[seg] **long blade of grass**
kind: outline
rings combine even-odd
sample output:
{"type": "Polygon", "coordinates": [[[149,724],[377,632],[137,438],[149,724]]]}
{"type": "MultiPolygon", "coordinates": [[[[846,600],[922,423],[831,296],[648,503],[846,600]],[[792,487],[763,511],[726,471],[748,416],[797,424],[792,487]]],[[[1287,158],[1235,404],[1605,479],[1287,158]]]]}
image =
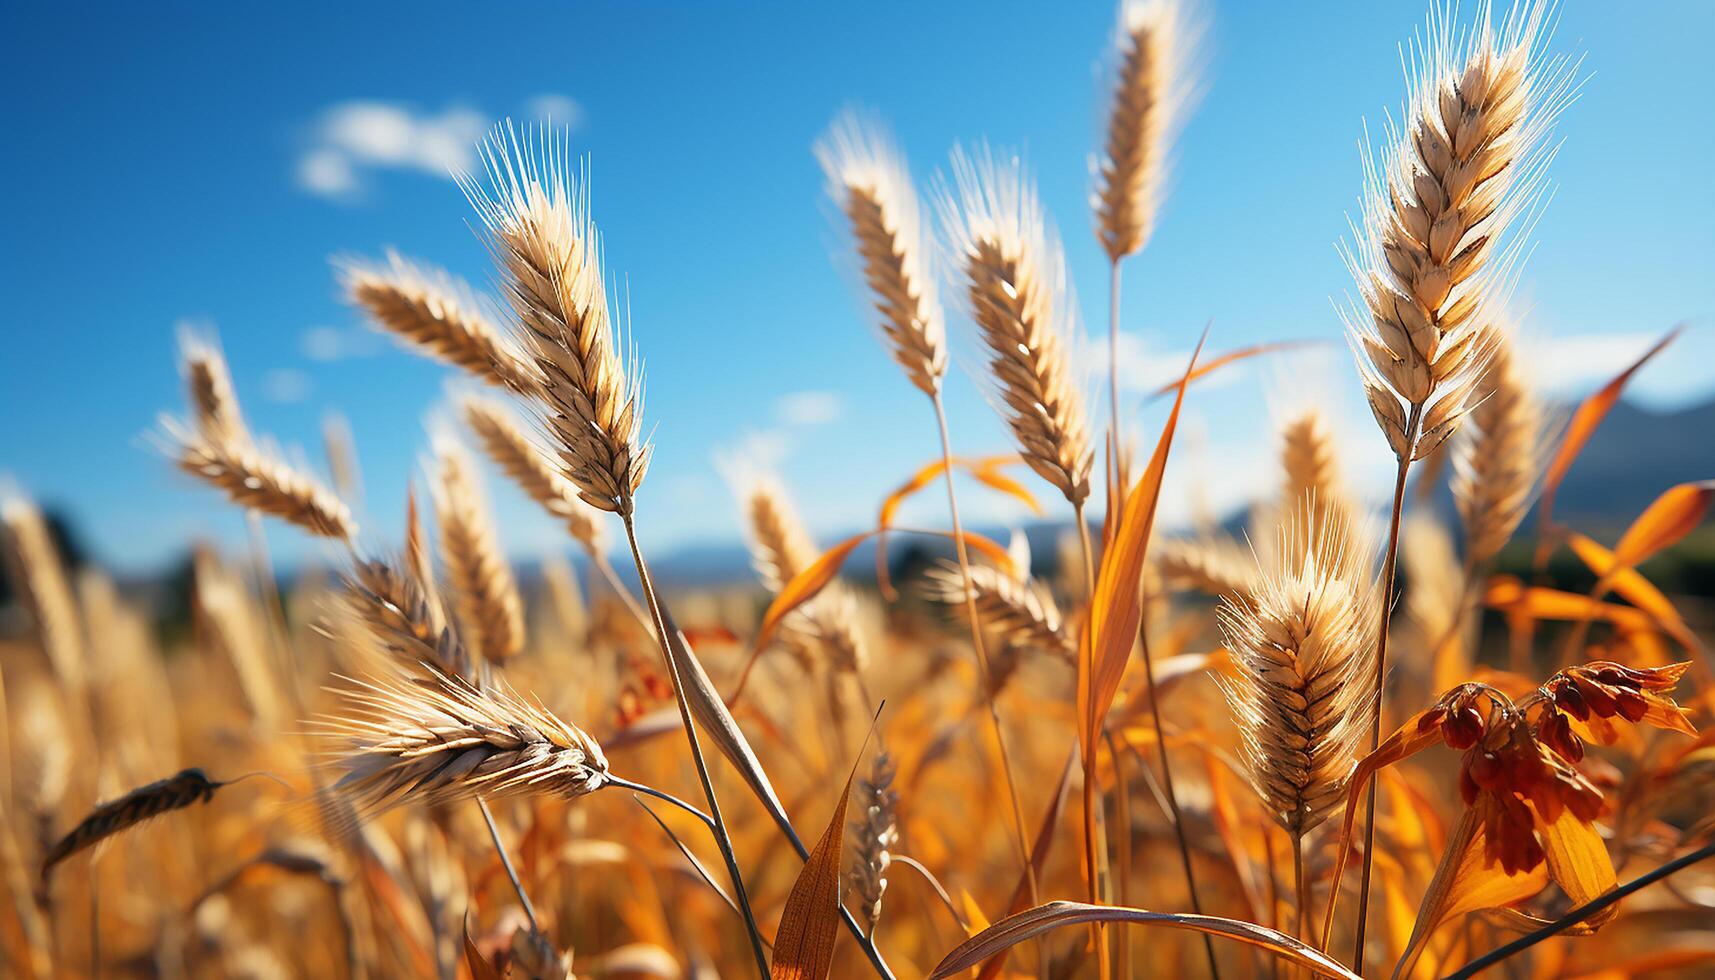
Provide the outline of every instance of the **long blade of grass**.
{"type": "Polygon", "coordinates": [[[1316,974],[1348,980],[1358,980],[1357,976],[1326,955],[1285,934],[1251,923],[1214,916],[1155,912],[1134,908],[1056,901],[1006,917],[951,951],[930,973],[930,980],[952,976],[1021,942],[1063,926],[1099,922],[1132,923],[1195,931],[1203,934],[1230,939],[1260,948],[1290,963],[1310,969],[1316,974]]]}

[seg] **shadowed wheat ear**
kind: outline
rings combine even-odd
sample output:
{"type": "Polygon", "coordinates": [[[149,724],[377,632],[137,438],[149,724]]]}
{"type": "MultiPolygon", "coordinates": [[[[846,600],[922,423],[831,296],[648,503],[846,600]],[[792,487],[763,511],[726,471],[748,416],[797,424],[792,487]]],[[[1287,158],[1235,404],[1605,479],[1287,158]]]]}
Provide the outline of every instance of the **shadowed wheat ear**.
{"type": "Polygon", "coordinates": [[[1309,540],[1302,545],[1283,540],[1279,555],[1303,556],[1260,571],[1248,603],[1226,601],[1220,612],[1223,633],[1233,654],[1239,676],[1223,685],[1243,739],[1244,755],[1251,778],[1270,815],[1296,838],[1323,822],[1340,802],[1367,726],[1373,639],[1367,548],[1344,532],[1308,517],[1283,523],[1282,536],[1305,533],[1309,540]]]}
{"type": "Polygon", "coordinates": [[[523,648],[525,638],[522,600],[510,567],[501,548],[470,457],[453,439],[441,438],[436,448],[435,510],[445,564],[462,633],[471,652],[493,664],[502,665],[523,648]]]}
{"type": "Polygon", "coordinates": [[[1410,89],[1402,129],[1390,125],[1381,159],[1366,155],[1367,190],[1357,245],[1347,255],[1362,298],[1347,320],[1368,400],[1396,455],[1410,461],[1430,454],[1455,431],[1466,412],[1494,338],[1519,242],[1508,238],[1508,226],[1537,202],[1546,161],[1544,136],[1572,93],[1572,68],[1563,58],[1542,62],[1534,50],[1543,36],[1547,5],[1531,2],[1516,7],[1497,25],[1486,6],[1464,34],[1455,33],[1450,12],[1437,7],[1424,40],[1412,46],[1410,89]]]}
{"type": "MultiPolygon", "coordinates": [[[[1002,643],[1002,647],[1036,650],[1050,653],[1070,662],[1076,656],[1075,638],[1064,631],[1061,615],[1050,592],[1035,582],[1022,582],[990,565],[973,565],[970,570],[971,586],[983,628],[1002,643]]],[[[953,610],[966,604],[965,578],[956,564],[943,563],[927,572],[929,597],[953,610]]]]}
{"type": "MultiPolygon", "coordinates": [[[[1314,526],[1329,528],[1330,533],[1348,537],[1357,518],[1341,480],[1335,439],[1327,421],[1319,409],[1308,408],[1288,418],[1280,432],[1283,477],[1280,516],[1284,520],[1307,520],[1314,526]]],[[[1312,535],[1302,527],[1284,538],[1298,548],[1311,544],[1312,535]]],[[[1305,556],[1288,556],[1288,562],[1295,564],[1305,556]]]]}
{"type": "Polygon", "coordinates": [[[212,799],[215,791],[227,784],[210,780],[200,769],[190,768],[170,777],[136,789],[116,799],[98,806],[49,849],[43,861],[42,875],[45,880],[56,864],[83,850],[157,816],[212,799]]]}
{"type": "Polygon", "coordinates": [[[471,396],[462,401],[462,415],[491,460],[534,501],[562,522],[575,541],[591,556],[601,553],[606,545],[596,513],[579,496],[576,488],[559,474],[549,456],[517,425],[508,409],[496,400],[471,396]]]}
{"type": "Polygon", "coordinates": [[[468,286],[443,271],[411,262],[390,251],[384,264],[347,263],[339,275],[350,303],[364,309],[377,324],[420,352],[460,368],[495,386],[523,392],[532,391],[539,382],[535,368],[482,312],[482,306],[468,286]]]}
{"type": "Polygon", "coordinates": [[[1257,582],[1256,561],[1243,546],[1225,534],[1200,538],[1163,539],[1152,551],[1152,562],[1164,585],[1171,589],[1197,592],[1213,597],[1224,597],[1236,602],[1246,602],[1257,582]]]}
{"type": "Polygon", "coordinates": [[[1512,536],[1529,507],[1543,463],[1544,413],[1515,359],[1509,341],[1498,337],[1483,377],[1474,392],[1478,400],[1470,415],[1473,426],[1455,443],[1453,493],[1464,525],[1467,562],[1481,563],[1496,555],[1512,536]]]}
{"type": "Polygon", "coordinates": [[[500,679],[481,689],[464,680],[431,670],[427,682],[418,684],[390,680],[356,681],[339,691],[345,706],[340,716],[325,716],[316,723],[322,734],[340,744],[330,764],[342,774],[333,789],[347,795],[362,812],[373,814],[409,801],[432,805],[474,798],[495,799],[532,795],[583,796],[603,786],[608,764],[597,742],[578,728],[555,717],[539,704],[521,699],[500,679]]]}
{"type": "Polygon", "coordinates": [[[1179,74],[1184,52],[1183,14],[1174,0],[1127,0],[1121,4],[1117,41],[1119,62],[1093,204],[1097,234],[1112,263],[1143,249],[1151,234],[1164,175],[1167,144],[1185,98],[1185,81],[1179,74]]]}
{"type": "Polygon", "coordinates": [[[190,329],[180,331],[181,363],[196,429],[204,438],[214,442],[248,444],[250,435],[244,422],[225,359],[214,342],[190,329]]]}
{"type": "Polygon", "coordinates": [[[886,876],[892,860],[891,850],[898,842],[897,812],[899,795],[892,787],[896,769],[886,749],[878,749],[873,755],[870,769],[854,788],[857,817],[850,826],[854,841],[849,882],[868,931],[872,936],[880,918],[883,897],[888,884],[886,876]]]}
{"type": "Polygon", "coordinates": [[[377,642],[410,671],[422,670],[426,664],[439,672],[462,677],[470,676],[470,656],[432,593],[432,579],[424,580],[416,571],[403,571],[386,561],[356,559],[345,575],[348,606],[377,642]]]}
{"type": "Polygon", "coordinates": [[[1061,248],[1016,157],[998,163],[985,148],[974,157],[956,149],[953,159],[954,187],[943,189],[940,209],[949,246],[967,288],[970,312],[990,353],[990,367],[1006,420],[1027,464],[1079,508],[1088,497],[1092,456],[1081,393],[1072,380],[1063,345],[1070,342],[1073,326],[1061,248]]]}
{"type": "Polygon", "coordinates": [[[589,212],[587,180],[569,173],[565,134],[542,134],[540,147],[530,133],[521,138],[509,122],[493,130],[481,148],[488,186],[469,174],[459,181],[484,223],[509,303],[520,326],[521,340],[542,378],[531,390],[545,426],[558,442],[556,449],[564,476],[576,486],[584,500],[597,508],[628,516],[647,467],[649,448],[639,441],[641,398],[638,365],[621,362],[604,285],[599,238],[589,212]]]}
{"type": "Polygon", "coordinates": [[[947,364],[944,318],[936,295],[936,279],[929,265],[933,254],[924,240],[918,200],[902,157],[881,126],[849,111],[839,116],[814,150],[827,178],[829,196],[847,217],[880,322],[892,354],[913,384],[932,399],[938,395],[947,364]]]}

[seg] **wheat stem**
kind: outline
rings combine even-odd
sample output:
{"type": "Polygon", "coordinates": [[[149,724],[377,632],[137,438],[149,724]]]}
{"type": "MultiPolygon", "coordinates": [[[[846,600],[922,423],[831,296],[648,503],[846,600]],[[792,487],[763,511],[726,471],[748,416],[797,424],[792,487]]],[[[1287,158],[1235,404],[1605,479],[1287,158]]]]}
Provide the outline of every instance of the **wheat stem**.
{"type": "Polygon", "coordinates": [[[517,874],[508,855],[497,826],[484,799],[478,795],[476,801],[484,819],[497,855],[518,897],[533,932],[540,935],[542,930],[534,907],[517,874]]]}
{"type": "Polygon", "coordinates": [[[970,565],[952,478],[952,456],[948,426],[943,399],[938,392],[931,397],[935,413],[943,456],[943,475],[946,486],[956,554],[959,562],[966,599],[966,609],[971,628],[972,640],[985,691],[985,700],[997,745],[1014,823],[1016,841],[1028,884],[1032,906],[1039,903],[1038,890],[1035,869],[1030,859],[1022,810],[1017,792],[1009,755],[990,679],[990,667],[983,639],[981,622],[971,578],[970,565]]]}
{"type": "MultiPolygon", "coordinates": [[[[1399,454],[1379,601],[1380,608],[1373,684],[1374,704],[1369,752],[1374,752],[1380,741],[1384,703],[1389,618],[1395,581],[1399,537],[1407,475],[1413,456],[1409,451],[1399,454]]],[[[1376,779],[1371,778],[1367,788],[1366,801],[1364,858],[1361,872],[1355,936],[1354,971],[1362,973],[1367,906],[1373,859],[1374,828],[1377,791],[1376,779]]],[[[1405,434],[1407,445],[1415,445],[1423,406],[1413,405],[1406,421],[1405,434]]]]}
{"type": "Polygon", "coordinates": [[[747,895],[744,883],[695,728],[679,672],[668,643],[668,631],[656,591],[636,538],[633,515],[628,509],[622,513],[622,521],[646,602],[649,608],[700,783],[709,807],[714,833],[733,888],[733,893],[742,913],[760,976],[766,979],[770,974],[768,961],[747,895]]]}

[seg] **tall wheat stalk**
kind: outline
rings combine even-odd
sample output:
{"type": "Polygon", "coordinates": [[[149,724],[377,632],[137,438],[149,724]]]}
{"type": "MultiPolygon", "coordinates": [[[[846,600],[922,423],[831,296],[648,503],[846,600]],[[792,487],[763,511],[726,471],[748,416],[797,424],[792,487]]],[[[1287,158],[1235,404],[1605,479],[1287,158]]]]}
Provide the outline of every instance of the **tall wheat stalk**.
{"type": "MultiPolygon", "coordinates": [[[[1380,158],[1366,157],[1368,182],[1357,246],[1347,255],[1362,298],[1347,320],[1366,396],[1398,463],[1382,577],[1381,625],[1377,635],[1371,750],[1380,740],[1390,607],[1405,483],[1411,463],[1432,453],[1455,432],[1467,414],[1498,330],[1516,243],[1506,235],[1509,224],[1533,205],[1547,155],[1542,150],[1544,135],[1567,98],[1571,71],[1562,60],[1543,63],[1537,55],[1548,7],[1526,1],[1496,23],[1486,5],[1461,35],[1445,8],[1433,11],[1425,37],[1412,47],[1408,98],[1400,130],[1390,126],[1380,158]]],[[[1369,784],[1354,963],[1361,971],[1374,840],[1375,784],[1369,784]]]]}
{"type": "Polygon", "coordinates": [[[996,689],[971,578],[971,566],[953,481],[953,460],[942,390],[947,361],[944,321],[931,268],[935,253],[927,239],[917,196],[901,155],[882,128],[850,113],[839,118],[815,149],[828,181],[828,193],[847,215],[879,317],[879,325],[894,357],[913,384],[930,399],[937,425],[955,550],[964,584],[973,648],[985,691],[984,699],[1000,759],[1012,815],[1015,841],[1033,901],[1038,897],[1035,867],[1031,861],[1015,774],[994,695],[996,689]]]}

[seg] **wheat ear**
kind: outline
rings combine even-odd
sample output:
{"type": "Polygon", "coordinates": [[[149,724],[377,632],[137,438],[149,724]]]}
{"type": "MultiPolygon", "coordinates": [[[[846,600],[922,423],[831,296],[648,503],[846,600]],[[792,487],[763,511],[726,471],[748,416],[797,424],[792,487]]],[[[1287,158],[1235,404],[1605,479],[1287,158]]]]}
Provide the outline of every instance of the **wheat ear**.
{"type": "Polygon", "coordinates": [[[442,551],[463,636],[472,654],[500,666],[523,649],[525,635],[522,600],[513,574],[502,551],[469,455],[450,438],[442,438],[437,447],[435,499],[436,521],[440,529],[442,551]]]}
{"type": "MultiPolygon", "coordinates": [[[[984,630],[1000,641],[1003,649],[1014,648],[1044,651],[1071,662],[1076,656],[1076,639],[1065,631],[1060,612],[1050,592],[1035,582],[1022,582],[990,565],[977,565],[970,568],[972,590],[984,630]]],[[[943,563],[928,572],[929,597],[950,608],[965,606],[966,598],[964,576],[956,564],[943,563]]]]}
{"type": "Polygon", "coordinates": [[[938,395],[947,366],[944,318],[936,295],[936,280],[929,263],[933,255],[924,241],[918,201],[903,158],[881,126],[850,111],[840,115],[814,150],[827,178],[829,196],[847,217],[883,332],[892,354],[913,385],[933,399],[938,395]]]}
{"type": "MultiPolygon", "coordinates": [[[[779,482],[759,477],[744,491],[753,565],[768,591],[776,593],[817,559],[820,553],[804,528],[779,482]]],[[[856,598],[844,583],[836,580],[831,582],[793,617],[794,628],[819,642],[833,659],[835,669],[854,674],[867,664],[868,652],[857,623],[856,598]]]]}
{"type": "Polygon", "coordinates": [[[1093,460],[1082,396],[1072,380],[1063,345],[1071,340],[1072,323],[1062,251],[1017,157],[998,163],[986,149],[973,157],[956,150],[953,159],[954,189],[943,189],[941,208],[946,235],[967,287],[970,312],[990,353],[990,366],[1003,414],[1028,465],[1079,508],[1090,493],[1089,477],[1093,460]]]}
{"type": "Polygon", "coordinates": [[[1239,602],[1244,602],[1257,581],[1255,559],[1237,542],[1224,535],[1210,537],[1165,539],[1152,549],[1152,563],[1166,588],[1197,592],[1213,597],[1224,597],[1239,602]]]}
{"type": "Polygon", "coordinates": [[[1465,416],[1498,327],[1496,318],[1507,293],[1507,278],[1515,251],[1506,235],[1510,224],[1534,204],[1548,154],[1542,152],[1545,135],[1568,96],[1571,72],[1562,60],[1540,64],[1532,52],[1543,33],[1544,4],[1526,3],[1495,25],[1486,7],[1465,35],[1456,37],[1447,12],[1432,15],[1427,40],[1413,49],[1414,72],[1402,130],[1391,129],[1381,159],[1366,159],[1368,179],[1358,246],[1347,256],[1363,300],[1347,319],[1371,407],[1397,456],[1420,460],[1447,439],[1465,416]]]}
{"type": "Polygon", "coordinates": [[[1221,609],[1222,627],[1240,674],[1224,686],[1241,734],[1250,776],[1270,814],[1293,836],[1301,836],[1325,820],[1341,800],[1347,778],[1353,768],[1367,722],[1373,642],[1366,548],[1342,531],[1308,515],[1283,525],[1283,537],[1306,532],[1308,542],[1281,542],[1281,566],[1260,573],[1248,603],[1226,602],[1221,609]]]}
{"type": "Polygon", "coordinates": [[[177,443],[177,463],[182,470],[225,492],[235,504],[288,521],[311,534],[343,541],[352,541],[358,529],[347,507],[337,496],[312,477],[280,459],[278,454],[258,444],[212,441],[170,421],[164,425],[168,439],[177,443]]]}
{"type": "Polygon", "coordinates": [[[347,601],[359,620],[364,623],[373,637],[407,669],[418,670],[427,665],[441,672],[461,677],[469,676],[471,663],[468,652],[457,634],[446,621],[441,609],[415,572],[403,572],[389,562],[378,560],[355,560],[346,575],[347,601]]]}
{"type": "Polygon", "coordinates": [[[250,442],[250,435],[243,419],[227,364],[217,345],[213,341],[190,330],[182,330],[180,336],[181,360],[188,396],[197,430],[203,437],[213,442],[244,444],[250,442]]]}
{"type": "Polygon", "coordinates": [[[464,418],[490,459],[537,504],[561,521],[574,540],[591,556],[601,554],[605,547],[603,530],[595,512],[579,497],[577,489],[560,475],[549,458],[514,421],[506,407],[492,399],[469,397],[461,403],[464,418]]]}
{"type": "Polygon", "coordinates": [[[537,372],[482,311],[482,306],[468,286],[443,271],[418,264],[389,251],[385,263],[347,263],[340,272],[348,301],[366,311],[376,324],[423,353],[464,370],[493,385],[515,391],[531,391],[538,382],[537,372]]]}
{"type": "Polygon", "coordinates": [[[1542,408],[1524,378],[1507,340],[1497,339],[1484,376],[1475,393],[1478,400],[1470,415],[1473,425],[1455,446],[1453,492],[1464,526],[1467,561],[1480,564],[1496,555],[1512,536],[1531,504],[1534,487],[1543,465],[1544,419],[1542,408]]]}
{"type": "Polygon", "coordinates": [[[45,519],[33,501],[19,493],[0,496],[0,524],[4,525],[7,540],[6,557],[15,590],[27,599],[49,666],[68,692],[84,691],[86,650],[82,621],[65,567],[45,519]]]}
{"type": "Polygon", "coordinates": [[[210,800],[223,783],[210,780],[200,769],[190,768],[168,778],[146,785],[99,806],[81,820],[75,828],[57,841],[44,857],[42,875],[45,880],[53,867],[65,859],[102,841],[159,815],[210,800]]]}
{"type": "Polygon", "coordinates": [[[628,371],[617,348],[604,285],[599,238],[589,212],[587,181],[569,173],[564,135],[544,134],[540,148],[529,133],[521,138],[509,123],[494,129],[481,149],[487,176],[486,188],[472,175],[461,176],[461,184],[486,227],[508,300],[520,326],[521,339],[543,380],[531,390],[547,431],[553,434],[563,474],[592,506],[624,515],[632,513],[633,497],[646,473],[649,450],[639,439],[641,400],[636,364],[628,371]]]}
{"type": "Polygon", "coordinates": [[[888,884],[886,876],[892,860],[891,850],[898,842],[897,812],[899,796],[892,786],[896,772],[893,762],[884,748],[874,753],[869,771],[854,789],[857,817],[850,826],[854,842],[851,868],[848,879],[868,931],[872,936],[879,921],[883,897],[888,884]]]}
{"type": "Polygon", "coordinates": [[[1181,59],[1181,12],[1172,0],[1126,0],[1121,6],[1118,36],[1119,62],[1106,134],[1104,159],[1100,163],[1093,203],[1097,235],[1113,264],[1142,249],[1151,235],[1162,182],[1168,138],[1183,97],[1178,69],[1181,59]]]}
{"type": "Polygon", "coordinates": [[[555,717],[539,704],[519,698],[501,679],[480,689],[467,681],[431,669],[427,683],[416,684],[384,679],[356,683],[340,690],[346,710],[340,715],[321,718],[317,728],[339,744],[331,764],[343,774],[333,789],[347,795],[363,812],[373,814],[408,801],[435,804],[475,798],[494,799],[532,795],[582,796],[604,785],[608,764],[597,742],[580,729],[555,717]]]}

